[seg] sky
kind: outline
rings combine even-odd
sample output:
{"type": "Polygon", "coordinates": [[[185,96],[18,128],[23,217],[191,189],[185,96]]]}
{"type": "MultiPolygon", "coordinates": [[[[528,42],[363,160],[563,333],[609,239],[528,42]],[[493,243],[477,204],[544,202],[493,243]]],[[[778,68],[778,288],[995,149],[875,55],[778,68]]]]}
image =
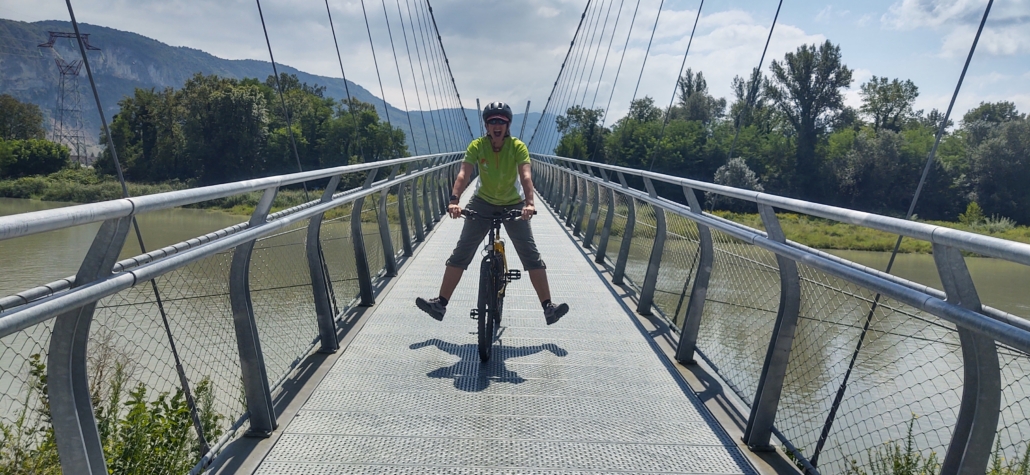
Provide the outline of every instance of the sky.
{"type": "MultiPolygon", "coordinates": [[[[704,73],[711,93],[732,102],[731,81],[758,65],[778,1],[710,0],[702,6],[700,0],[592,0],[567,67],[580,77],[575,101],[601,108],[611,101],[609,118],[623,116],[632,97],[652,96],[660,106],[669,104],[688,42],[691,46],[684,66],[704,73]],[[689,37],[700,5],[702,10],[692,42],[689,37]],[[653,26],[654,34],[649,53],[644,57],[653,26]],[[617,79],[616,67],[626,53],[617,79]]],[[[844,63],[854,71],[852,86],[845,92],[847,105],[860,106],[859,86],[874,76],[912,80],[920,89],[915,108],[946,110],[988,0],[923,0],[809,1],[785,0],[762,69],[800,46],[829,40],[840,47],[844,63]]],[[[474,109],[476,100],[510,102],[517,113],[523,111],[527,100],[537,112],[543,109],[587,4],[587,0],[430,0],[463,106],[474,109]]],[[[171,45],[196,48],[222,58],[269,60],[255,1],[244,0],[73,0],[77,21],[135,32],[171,45]]],[[[1013,101],[1022,112],[1030,112],[1030,0],[1000,0],[995,2],[955,107],[954,119],[984,101],[1013,101]]],[[[322,76],[341,77],[324,0],[263,0],[261,4],[276,61],[322,76]]],[[[364,0],[364,6],[387,101],[399,107],[428,109],[440,99],[415,93],[412,72],[421,86],[418,62],[408,64],[406,50],[417,62],[416,42],[407,10],[417,11],[415,0],[364,0]],[[383,7],[388,14],[400,65],[394,62],[383,7]],[[398,11],[402,10],[410,44],[404,44],[398,11]]],[[[379,95],[377,74],[360,1],[328,0],[347,77],[379,95]]],[[[0,0],[0,17],[23,21],[69,18],[64,0],[0,0]]]]}

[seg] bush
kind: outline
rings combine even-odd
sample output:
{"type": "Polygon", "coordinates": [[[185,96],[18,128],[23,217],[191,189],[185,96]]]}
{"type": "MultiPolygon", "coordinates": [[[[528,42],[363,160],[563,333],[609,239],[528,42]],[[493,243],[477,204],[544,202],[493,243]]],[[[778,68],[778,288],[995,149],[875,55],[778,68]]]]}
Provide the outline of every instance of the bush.
{"type": "Polygon", "coordinates": [[[0,144],[0,177],[13,178],[36,175],[47,175],[58,171],[68,164],[69,150],[66,146],[40,139],[6,141],[0,144]]]}

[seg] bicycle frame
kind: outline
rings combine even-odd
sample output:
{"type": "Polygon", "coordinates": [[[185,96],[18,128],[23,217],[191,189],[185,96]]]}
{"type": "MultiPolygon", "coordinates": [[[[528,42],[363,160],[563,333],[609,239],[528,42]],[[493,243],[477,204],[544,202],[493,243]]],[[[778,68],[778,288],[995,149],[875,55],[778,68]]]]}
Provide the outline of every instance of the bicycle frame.
{"type": "Polygon", "coordinates": [[[466,209],[461,212],[468,219],[486,219],[492,222],[484,248],[485,254],[481,263],[479,293],[477,307],[471,311],[472,318],[478,320],[478,349],[481,361],[486,362],[490,359],[493,343],[497,338],[502,316],[504,295],[508,283],[521,277],[521,271],[508,269],[503,241],[500,237],[500,228],[502,223],[518,219],[521,213],[517,211],[511,211],[501,216],[493,217],[481,216],[471,210],[466,209]]]}

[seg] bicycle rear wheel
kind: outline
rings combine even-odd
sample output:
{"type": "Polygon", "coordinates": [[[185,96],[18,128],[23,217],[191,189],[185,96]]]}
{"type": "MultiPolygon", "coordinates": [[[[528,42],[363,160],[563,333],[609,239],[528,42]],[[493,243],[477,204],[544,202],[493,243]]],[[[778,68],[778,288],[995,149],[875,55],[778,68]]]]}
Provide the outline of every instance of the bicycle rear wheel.
{"type": "Polygon", "coordinates": [[[480,280],[477,310],[478,332],[478,350],[481,361],[486,362],[490,359],[495,329],[495,318],[497,294],[496,281],[493,271],[493,259],[488,255],[482,260],[480,272],[480,280]]]}

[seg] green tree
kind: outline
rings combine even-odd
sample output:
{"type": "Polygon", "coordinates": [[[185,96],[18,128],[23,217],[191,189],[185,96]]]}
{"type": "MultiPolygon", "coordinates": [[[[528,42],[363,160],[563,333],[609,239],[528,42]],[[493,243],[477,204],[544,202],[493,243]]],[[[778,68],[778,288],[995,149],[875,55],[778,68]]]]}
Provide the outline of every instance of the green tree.
{"type": "Polygon", "coordinates": [[[1030,120],[1020,118],[997,125],[987,138],[973,148],[970,157],[970,180],[973,192],[970,200],[978,202],[986,214],[1010,217],[1020,224],[1030,224],[1030,208],[1026,207],[1030,200],[1030,189],[1027,185],[1030,181],[1030,120]]]}
{"type": "MultiPolygon", "coordinates": [[[[714,183],[737,188],[761,192],[765,191],[756,174],[750,169],[742,158],[736,157],[717,169],[714,175],[714,183]]],[[[716,194],[705,194],[709,205],[714,209],[723,209],[735,212],[754,212],[754,204],[716,194]]]]}
{"type": "Polygon", "coordinates": [[[605,156],[603,148],[604,140],[609,131],[600,125],[601,120],[604,114],[604,109],[590,109],[576,105],[568,109],[565,115],[556,118],[558,132],[563,135],[556,148],[555,153],[561,156],[598,161],[605,161],[605,156]]]}
{"type": "Polygon", "coordinates": [[[58,171],[67,166],[70,153],[68,147],[42,139],[28,139],[22,140],[0,141],[0,178],[16,178],[37,175],[47,175],[58,171]]]}
{"type": "Polygon", "coordinates": [[[759,68],[754,68],[749,78],[745,79],[736,75],[732,81],[732,88],[735,100],[731,106],[729,114],[735,127],[741,128],[755,125],[765,132],[770,131],[772,124],[771,109],[768,105],[761,86],[765,80],[759,68]]]}
{"type": "Polygon", "coordinates": [[[765,93],[792,125],[796,133],[797,148],[793,191],[804,199],[817,200],[823,196],[823,186],[820,179],[823,174],[824,165],[816,156],[816,146],[820,135],[825,129],[833,114],[844,107],[841,89],[849,87],[852,80],[852,71],[841,62],[840,48],[827,41],[821,45],[803,45],[793,53],[787,53],[782,62],[774,60],[770,66],[772,80],[765,85],[765,93]]]}
{"type": "Polygon", "coordinates": [[[863,102],[860,111],[871,118],[874,130],[878,131],[883,129],[899,132],[903,125],[915,115],[912,106],[918,95],[918,87],[910,80],[900,81],[896,78],[890,81],[885,77],[873,76],[870,80],[860,86],[860,92],[863,102]]]}
{"type": "Polygon", "coordinates": [[[44,117],[38,105],[22,102],[8,94],[0,94],[0,140],[15,140],[42,139],[46,136],[43,124],[44,117]]]}
{"type": "Polygon", "coordinates": [[[673,110],[672,117],[689,121],[699,121],[707,125],[720,118],[724,115],[726,100],[721,98],[717,99],[709,94],[707,84],[702,72],[693,73],[692,69],[688,68],[683,75],[678,79],[677,83],[679,102],[678,107],[673,110]]]}

